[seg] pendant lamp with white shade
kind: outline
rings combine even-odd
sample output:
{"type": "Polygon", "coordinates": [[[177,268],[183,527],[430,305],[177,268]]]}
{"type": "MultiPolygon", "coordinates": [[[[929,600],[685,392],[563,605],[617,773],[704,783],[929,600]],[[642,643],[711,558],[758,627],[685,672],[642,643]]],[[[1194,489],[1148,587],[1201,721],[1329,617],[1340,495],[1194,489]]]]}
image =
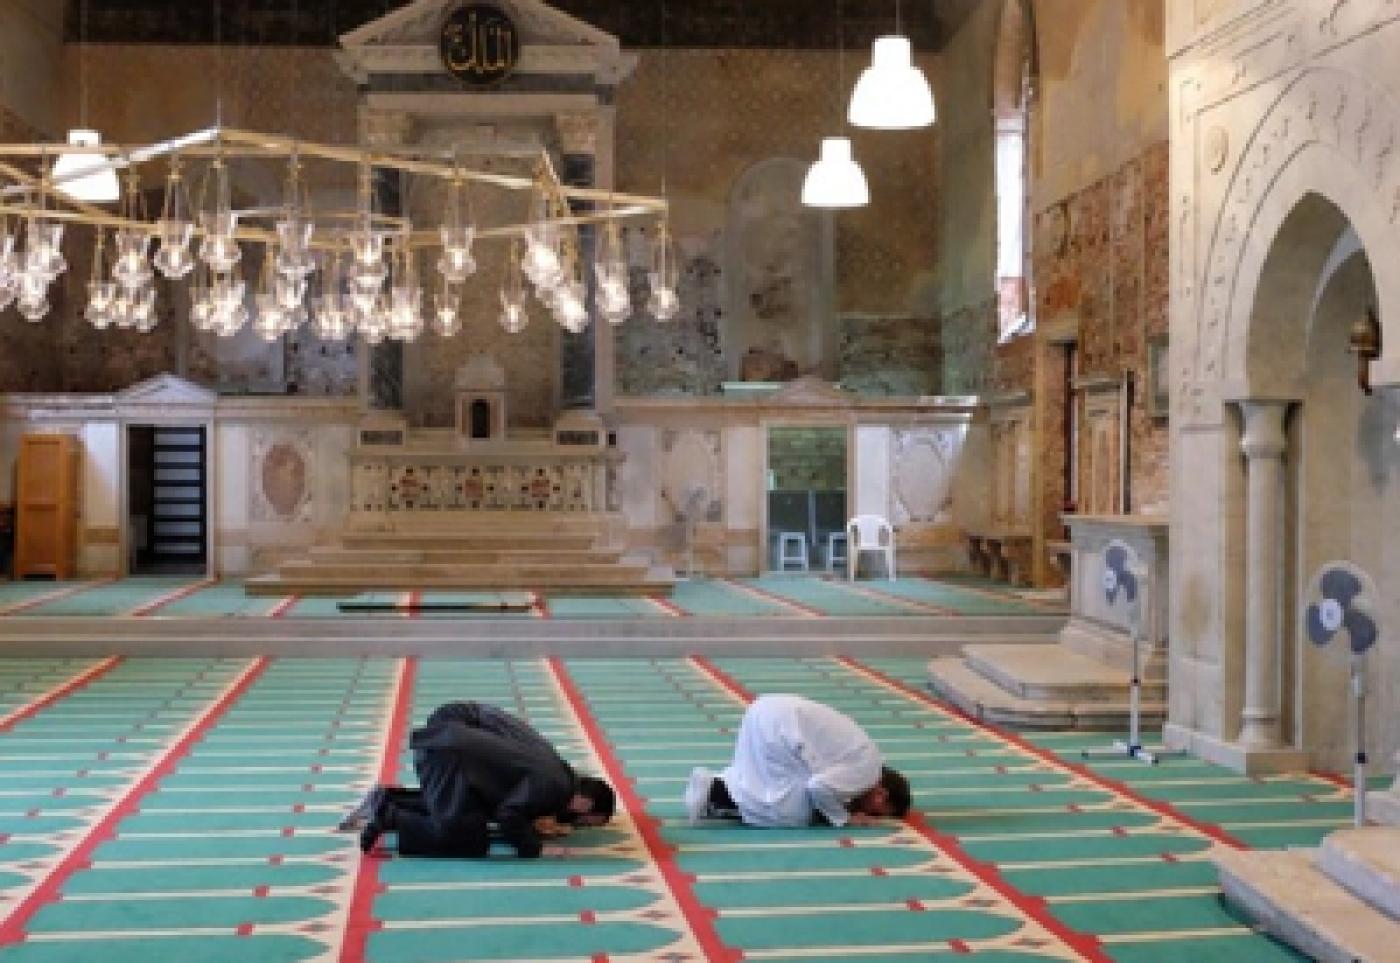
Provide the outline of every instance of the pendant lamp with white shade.
{"type": "MultiPolygon", "coordinates": [[[[119,200],[121,192],[116,170],[108,156],[102,153],[81,151],[60,153],[51,171],[51,177],[58,191],[76,201],[92,203],[110,203],[119,200]]],[[[80,114],[78,127],[69,130],[67,140],[69,147],[92,148],[100,145],[101,137],[97,130],[87,128],[87,24],[88,0],[82,0],[80,11],[80,114]]]]}
{"type": "Polygon", "coordinates": [[[912,63],[912,50],[910,40],[901,34],[877,37],[873,44],[872,64],[862,72],[854,89],[848,113],[848,121],[856,127],[892,130],[915,129],[931,125],[935,119],[935,108],[932,90],[923,72],[912,63]]]}
{"type": "Polygon", "coordinates": [[[868,185],[864,173],[852,156],[851,143],[847,137],[829,137],[822,140],[820,159],[810,167],[803,184],[801,200],[804,206],[837,209],[861,207],[869,203],[868,185]]]}
{"type": "MultiPolygon", "coordinates": [[[[74,200],[92,203],[108,203],[116,201],[120,195],[120,188],[116,171],[108,157],[102,154],[87,152],[65,152],[59,156],[50,173],[56,189],[74,200]]],[[[101,145],[100,134],[94,130],[77,128],[69,131],[67,141],[70,146],[87,148],[101,145]]]]}
{"type": "MultiPolygon", "coordinates": [[[[808,207],[830,209],[846,209],[862,207],[869,203],[869,192],[865,174],[854,158],[850,139],[844,136],[823,138],[819,159],[810,167],[804,180],[801,196],[801,204],[808,207]]],[[[840,0],[836,7],[838,38],[838,103],[844,87],[844,25],[840,0]]]]}

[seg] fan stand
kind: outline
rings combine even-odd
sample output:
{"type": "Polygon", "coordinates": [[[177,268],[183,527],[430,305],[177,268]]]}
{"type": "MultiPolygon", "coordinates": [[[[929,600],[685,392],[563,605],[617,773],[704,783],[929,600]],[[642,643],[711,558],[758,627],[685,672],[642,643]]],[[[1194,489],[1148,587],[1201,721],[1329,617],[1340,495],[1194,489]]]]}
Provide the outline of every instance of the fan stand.
{"type": "Polygon", "coordinates": [[[1141,737],[1141,644],[1142,640],[1140,602],[1134,610],[1130,619],[1131,629],[1131,671],[1129,701],[1129,732],[1127,740],[1115,740],[1110,748],[1082,750],[1081,757],[1087,759],[1127,758],[1155,766],[1162,758],[1183,757],[1190,754],[1185,750],[1162,747],[1144,747],[1141,737]]]}
{"type": "Polygon", "coordinates": [[[1356,741],[1355,746],[1353,784],[1354,808],[1354,825],[1361,828],[1367,824],[1366,806],[1367,802],[1367,772],[1368,758],[1365,746],[1365,713],[1366,691],[1365,656],[1361,653],[1353,653],[1351,660],[1350,688],[1355,708],[1356,741]]]}

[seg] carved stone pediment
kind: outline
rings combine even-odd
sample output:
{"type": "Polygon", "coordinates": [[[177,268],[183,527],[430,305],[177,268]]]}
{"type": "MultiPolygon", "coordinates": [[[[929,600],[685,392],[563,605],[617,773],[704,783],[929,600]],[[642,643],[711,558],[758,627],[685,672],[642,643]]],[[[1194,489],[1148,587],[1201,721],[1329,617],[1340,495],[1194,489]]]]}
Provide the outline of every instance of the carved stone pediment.
{"type": "Polygon", "coordinates": [[[218,400],[218,393],[172,374],[164,373],[126,388],[114,397],[115,406],[120,413],[141,413],[179,412],[188,414],[194,411],[212,412],[218,400]]]}
{"type": "Polygon", "coordinates": [[[855,396],[815,376],[805,375],[790,382],[767,399],[769,404],[787,406],[816,406],[851,405],[855,396]]]}
{"type": "MultiPolygon", "coordinates": [[[[618,38],[538,0],[494,0],[515,25],[520,36],[521,58],[516,70],[523,73],[542,74],[588,73],[596,75],[602,83],[616,83],[635,66],[635,56],[621,53],[618,38]]],[[[344,69],[362,84],[372,74],[435,73],[443,70],[438,47],[443,23],[461,4],[461,0],[417,0],[340,36],[341,53],[338,57],[344,69]]]]}
{"type": "MultiPolygon", "coordinates": [[[[426,44],[436,46],[441,25],[460,4],[462,0],[417,0],[341,36],[341,46],[347,49],[374,45],[389,46],[426,44]]],[[[496,0],[496,6],[500,7],[518,27],[523,43],[549,45],[568,44],[617,48],[618,40],[610,34],[554,8],[540,0],[496,0]]]]}
{"type": "Polygon", "coordinates": [[[476,352],[455,372],[454,387],[457,391],[482,392],[498,392],[506,390],[506,377],[504,369],[490,353],[476,352]]]}

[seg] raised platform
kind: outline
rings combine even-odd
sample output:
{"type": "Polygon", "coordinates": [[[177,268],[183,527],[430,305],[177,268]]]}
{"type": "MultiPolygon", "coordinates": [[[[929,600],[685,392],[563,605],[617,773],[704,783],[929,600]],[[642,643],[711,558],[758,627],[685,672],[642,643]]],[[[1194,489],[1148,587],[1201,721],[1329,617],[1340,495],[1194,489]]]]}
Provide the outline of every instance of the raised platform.
{"type": "Polygon", "coordinates": [[[448,512],[438,517],[404,517],[376,528],[349,527],[334,545],[314,546],[307,555],[280,563],[274,572],[248,580],[247,591],[252,596],[343,596],[379,590],[465,590],[538,591],[561,595],[602,596],[668,596],[676,583],[673,570],[644,556],[629,554],[612,539],[618,520],[608,513],[579,513],[448,512]]]}
{"type": "Polygon", "coordinates": [[[1220,851],[1215,857],[1225,898],[1264,931],[1317,960],[1339,963],[1393,959],[1400,953],[1400,843],[1400,828],[1371,827],[1337,831],[1325,839],[1320,849],[1279,852],[1220,851]]]}
{"type": "MultiPolygon", "coordinates": [[[[975,717],[998,724],[1021,728],[1113,730],[1127,726],[1130,673],[1082,654],[1064,645],[972,644],[964,648],[962,657],[941,657],[929,663],[929,683],[935,691],[975,717]]],[[[1141,717],[1145,726],[1159,725],[1165,717],[1165,683],[1157,678],[1146,683],[1141,717]]]]}

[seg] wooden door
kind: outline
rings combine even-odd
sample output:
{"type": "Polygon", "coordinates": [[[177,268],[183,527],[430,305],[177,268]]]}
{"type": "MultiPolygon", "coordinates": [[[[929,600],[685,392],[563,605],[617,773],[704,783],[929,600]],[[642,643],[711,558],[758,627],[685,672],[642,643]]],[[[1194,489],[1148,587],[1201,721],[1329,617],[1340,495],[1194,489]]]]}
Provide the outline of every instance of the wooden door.
{"type": "Polygon", "coordinates": [[[68,434],[25,435],[21,442],[16,495],[16,529],[15,576],[50,575],[59,579],[71,578],[75,572],[78,501],[78,440],[68,434]]]}

